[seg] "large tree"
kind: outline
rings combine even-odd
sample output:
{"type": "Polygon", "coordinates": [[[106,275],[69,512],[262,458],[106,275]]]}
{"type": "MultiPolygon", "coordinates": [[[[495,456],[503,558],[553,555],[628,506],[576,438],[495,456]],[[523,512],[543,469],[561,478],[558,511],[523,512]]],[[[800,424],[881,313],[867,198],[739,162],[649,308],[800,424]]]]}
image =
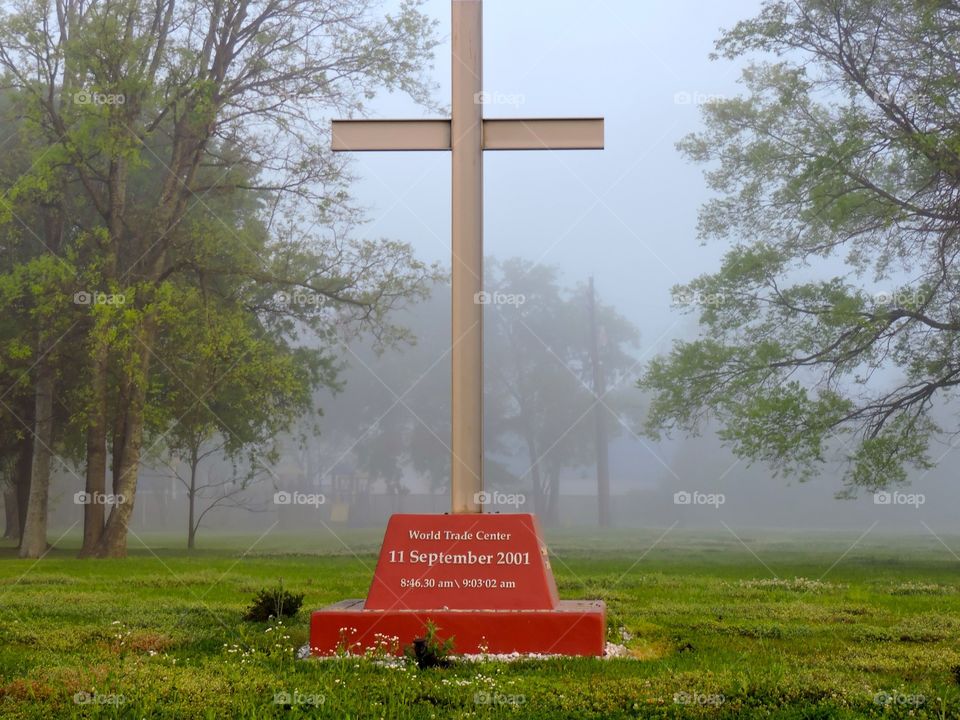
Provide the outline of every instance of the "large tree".
{"type": "Polygon", "coordinates": [[[700,236],[731,244],[719,270],[675,290],[698,311],[703,335],[653,362],[640,384],[655,394],[647,427],[654,434],[675,429],[696,430],[710,416],[719,424],[721,437],[741,456],[805,478],[833,458],[846,462],[845,489],[877,488],[906,480],[910,467],[925,468],[935,461],[928,446],[939,432],[956,433],[956,425],[939,427],[930,414],[936,403],[950,403],[960,382],[960,264],[960,8],[955,3],[926,0],[777,0],[766,2],[757,17],[739,23],[719,39],[717,53],[731,59],[751,59],[742,75],[746,94],[704,105],[705,129],[684,139],[679,146],[692,159],[709,164],[705,177],[718,196],[702,208],[700,236]]]}
{"type": "MultiPolygon", "coordinates": [[[[80,319],[88,387],[82,414],[86,432],[86,489],[91,496],[104,493],[109,468],[118,502],[104,521],[101,506],[86,506],[84,552],[100,556],[123,555],[134,502],[143,439],[150,419],[148,399],[160,338],[178,322],[177,295],[184,283],[205,289],[211,276],[234,277],[232,302],[258,316],[267,329],[293,340],[305,326],[320,334],[371,326],[382,330],[385,313],[397,302],[417,291],[433,273],[415,260],[409,247],[397,243],[353,240],[345,233],[358,217],[348,204],[343,162],[325,150],[328,112],[356,112],[377,87],[402,90],[425,102],[429,91],[419,71],[433,49],[432,23],[408,0],[392,15],[379,14],[370,0],[178,0],[99,2],[92,0],[28,0],[0,11],[0,67],[7,89],[16,94],[31,141],[30,168],[2,190],[15,204],[0,220],[13,224],[30,210],[37,214],[50,253],[76,264],[77,289],[123,299],[114,305],[87,303],[80,319]],[[310,292],[314,302],[296,307],[272,300],[279,290],[310,292]],[[256,218],[214,212],[218,205],[247,206],[246,194],[259,204],[256,218]]],[[[49,465],[50,405],[56,390],[55,337],[36,328],[34,459],[31,544],[20,547],[23,555],[38,556],[45,532],[45,469],[49,465]]],[[[43,310],[60,300],[65,318],[71,305],[51,293],[43,310]]]]}

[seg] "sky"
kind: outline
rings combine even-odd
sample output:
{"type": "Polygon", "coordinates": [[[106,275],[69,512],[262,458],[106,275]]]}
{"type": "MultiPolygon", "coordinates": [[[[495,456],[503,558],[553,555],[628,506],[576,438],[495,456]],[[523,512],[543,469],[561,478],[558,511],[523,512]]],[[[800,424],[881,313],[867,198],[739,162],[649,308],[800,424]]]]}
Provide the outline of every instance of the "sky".
{"type": "MultiPolygon", "coordinates": [[[[701,170],[678,153],[674,143],[700,126],[700,104],[705,98],[738,94],[738,64],[707,59],[721,30],[757,13],[761,3],[745,0],[706,2],[484,0],[484,90],[499,101],[485,107],[485,117],[605,117],[606,148],[601,151],[503,152],[485,154],[485,254],[500,257],[516,256],[560,267],[571,286],[594,274],[599,295],[640,327],[643,351],[653,353],[681,333],[689,336],[693,320],[671,307],[670,287],[715,269],[724,248],[717,246],[702,247],[696,236],[697,210],[708,196],[701,170]]],[[[364,153],[353,156],[354,196],[369,210],[370,221],[363,234],[404,240],[413,244],[421,258],[450,263],[450,159],[448,153],[364,153]]],[[[423,9],[439,21],[440,44],[432,76],[439,85],[437,101],[447,105],[450,92],[450,1],[430,0],[423,9]]],[[[399,94],[383,94],[368,105],[371,118],[403,118],[432,116],[399,94]]]]}
{"type": "MultiPolygon", "coordinates": [[[[593,275],[600,298],[630,320],[641,330],[636,378],[649,358],[668,349],[673,339],[696,334],[695,316],[671,307],[671,287],[717,268],[723,246],[703,247],[696,235],[697,209],[709,197],[702,171],[679,154],[674,143],[700,127],[700,106],[705,99],[738,93],[738,64],[708,59],[721,30],[757,13],[760,1],[722,2],[484,0],[484,91],[496,101],[485,106],[485,117],[605,117],[605,150],[484,153],[484,254],[504,258],[513,256],[560,267],[565,286],[572,287],[593,275]]],[[[358,179],[351,189],[357,201],[368,209],[369,222],[362,234],[411,242],[421,258],[450,265],[450,155],[442,152],[402,153],[355,153],[352,169],[358,179]]],[[[612,452],[614,491],[672,481],[679,443],[668,441],[659,444],[628,434],[612,452]],[[632,471],[617,467],[620,455],[632,471]],[[644,445],[638,463],[636,443],[644,445]]],[[[423,10],[438,21],[439,45],[431,77],[438,85],[436,102],[447,106],[450,95],[450,0],[429,0],[423,10]]],[[[369,118],[436,117],[403,95],[384,93],[367,105],[369,118]]],[[[594,480],[573,478],[566,487],[588,491],[594,480]]]]}

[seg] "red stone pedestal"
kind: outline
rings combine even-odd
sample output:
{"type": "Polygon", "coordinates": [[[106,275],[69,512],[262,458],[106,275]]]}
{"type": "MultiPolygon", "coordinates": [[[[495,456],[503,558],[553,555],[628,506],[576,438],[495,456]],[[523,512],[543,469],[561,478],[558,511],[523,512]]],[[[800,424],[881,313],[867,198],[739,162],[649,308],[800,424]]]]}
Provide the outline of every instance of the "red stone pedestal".
{"type": "Polygon", "coordinates": [[[605,643],[605,605],[599,601],[560,601],[538,524],[532,514],[394,515],[388,524],[375,575],[366,600],[345,600],[311,614],[310,648],[313,655],[332,655],[340,646],[358,652],[382,643],[382,638],[396,638],[399,650],[423,636],[428,620],[437,625],[439,638],[453,638],[455,653],[535,653],[577,655],[603,655],[605,643]]]}

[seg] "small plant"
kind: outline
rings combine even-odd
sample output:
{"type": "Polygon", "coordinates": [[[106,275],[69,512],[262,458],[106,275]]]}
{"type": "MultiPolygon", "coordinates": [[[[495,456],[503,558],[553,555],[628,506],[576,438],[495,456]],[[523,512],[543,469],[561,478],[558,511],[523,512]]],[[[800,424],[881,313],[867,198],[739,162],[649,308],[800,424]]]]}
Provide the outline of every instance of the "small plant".
{"type": "Polygon", "coordinates": [[[359,650],[361,646],[360,643],[355,641],[352,637],[357,635],[357,628],[341,627],[339,630],[339,640],[334,653],[339,657],[347,657],[353,654],[353,650],[359,650]]]}
{"type": "Polygon", "coordinates": [[[282,584],[275,587],[261,589],[254,598],[244,617],[246,621],[265,622],[272,618],[293,617],[299,610],[302,605],[304,597],[303,593],[292,593],[283,589],[282,584]]]}
{"type": "Polygon", "coordinates": [[[438,628],[432,620],[427,620],[425,628],[426,632],[424,637],[416,638],[413,643],[405,648],[405,655],[416,663],[420,669],[450,666],[450,657],[454,648],[454,637],[440,639],[437,635],[438,628]]]}
{"type": "Polygon", "coordinates": [[[374,636],[374,644],[365,650],[364,655],[368,660],[383,662],[396,659],[396,656],[399,649],[399,638],[395,636],[390,636],[377,632],[374,636]]]}

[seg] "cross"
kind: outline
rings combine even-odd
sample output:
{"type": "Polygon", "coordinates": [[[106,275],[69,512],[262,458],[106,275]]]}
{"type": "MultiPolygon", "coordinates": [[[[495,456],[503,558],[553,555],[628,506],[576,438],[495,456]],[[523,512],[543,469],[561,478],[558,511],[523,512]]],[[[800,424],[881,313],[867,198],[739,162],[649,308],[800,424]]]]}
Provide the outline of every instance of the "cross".
{"type": "Polygon", "coordinates": [[[337,151],[452,151],[452,353],[451,512],[456,513],[482,513],[483,467],[483,360],[482,329],[483,307],[481,303],[483,254],[483,151],[506,150],[603,149],[603,118],[523,119],[489,119],[483,117],[482,59],[482,0],[452,0],[452,98],[450,119],[398,120],[335,120],[332,124],[332,150],[337,151]]]}

